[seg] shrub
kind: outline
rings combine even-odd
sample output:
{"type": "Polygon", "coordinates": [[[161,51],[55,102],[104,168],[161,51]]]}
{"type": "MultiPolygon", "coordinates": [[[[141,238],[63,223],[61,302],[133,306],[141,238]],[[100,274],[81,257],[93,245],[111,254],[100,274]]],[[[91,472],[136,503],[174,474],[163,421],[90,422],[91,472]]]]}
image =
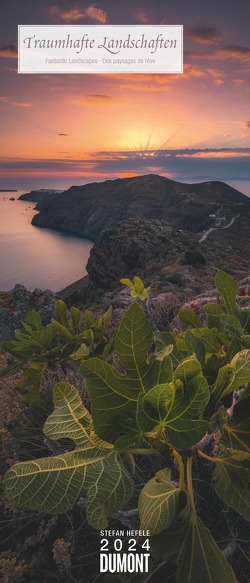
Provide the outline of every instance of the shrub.
{"type": "Polygon", "coordinates": [[[180,288],[184,288],[185,286],[185,281],[183,277],[180,273],[176,272],[170,273],[162,272],[159,274],[159,278],[161,282],[166,283],[164,282],[169,283],[179,287],[180,288]]]}
{"type": "Polygon", "coordinates": [[[192,466],[211,463],[214,494],[227,507],[250,522],[249,383],[250,379],[249,310],[239,309],[236,303],[237,285],[231,277],[221,271],[216,274],[216,285],[223,298],[223,305],[211,304],[207,307],[208,327],[201,327],[196,315],[183,309],[181,316],[188,326],[187,330],[175,337],[169,333],[153,333],[142,306],[135,303],[131,305],[122,320],[115,338],[117,369],[96,356],[84,360],[80,363],[80,372],[84,379],[91,402],[91,414],[82,402],[77,390],[66,382],[57,383],[54,388],[54,411],[45,422],[44,433],[49,440],[72,439],[74,448],[56,455],[13,465],[4,478],[6,496],[17,506],[56,514],[69,511],[84,493],[86,497],[87,520],[96,529],[107,528],[109,517],[125,507],[134,493],[134,457],[162,454],[166,461],[165,466],[141,488],[138,501],[141,529],[150,530],[153,556],[176,565],[178,583],[189,581],[195,583],[236,583],[233,570],[199,515],[194,489],[192,466]],[[173,462],[178,469],[178,481],[173,472],[173,462]],[[224,407],[230,397],[230,407],[224,407]],[[211,451],[211,443],[217,444],[211,451]]]}
{"type": "Polygon", "coordinates": [[[206,259],[204,255],[199,251],[193,250],[186,250],[183,255],[182,258],[182,263],[185,264],[190,265],[197,268],[202,267],[206,265],[206,259]]]}

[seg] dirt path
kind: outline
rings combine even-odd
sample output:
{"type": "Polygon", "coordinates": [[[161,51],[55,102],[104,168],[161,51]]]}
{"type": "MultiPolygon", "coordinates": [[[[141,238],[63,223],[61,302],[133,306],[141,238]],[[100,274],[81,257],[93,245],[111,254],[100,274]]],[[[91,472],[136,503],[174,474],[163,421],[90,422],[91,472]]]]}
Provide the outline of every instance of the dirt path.
{"type": "Polygon", "coordinates": [[[237,214],[236,216],[232,218],[230,222],[226,226],[222,227],[212,227],[210,228],[206,231],[198,242],[200,243],[204,242],[212,231],[218,230],[222,230],[227,229],[232,226],[232,225],[237,218],[240,217],[240,214],[237,214]]]}

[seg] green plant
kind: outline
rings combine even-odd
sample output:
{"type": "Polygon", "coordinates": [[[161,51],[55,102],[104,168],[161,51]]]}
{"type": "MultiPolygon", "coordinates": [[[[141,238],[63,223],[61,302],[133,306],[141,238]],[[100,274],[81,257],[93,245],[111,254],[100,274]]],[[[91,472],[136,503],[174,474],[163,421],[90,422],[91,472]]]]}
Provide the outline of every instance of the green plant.
{"type": "MultiPolygon", "coordinates": [[[[212,481],[215,494],[230,508],[250,522],[250,454],[249,421],[246,405],[241,416],[242,403],[249,405],[250,349],[244,349],[231,356],[226,350],[224,342],[231,330],[221,331],[221,318],[215,320],[219,327],[203,328],[194,312],[185,316],[192,328],[174,338],[170,333],[154,335],[158,350],[152,351],[154,340],[152,329],[141,306],[134,302],[129,308],[122,320],[115,338],[115,347],[119,368],[115,368],[105,361],[95,356],[83,361],[79,366],[91,400],[91,415],[83,404],[77,391],[67,383],[57,383],[54,388],[55,409],[45,422],[44,433],[51,440],[72,439],[75,448],[58,455],[16,464],[7,472],[4,479],[6,495],[18,507],[35,508],[42,512],[61,513],[71,508],[82,495],[86,495],[88,521],[94,528],[101,529],[107,526],[109,517],[126,506],[133,494],[134,456],[161,455],[171,461],[142,487],[138,500],[141,528],[151,530],[153,554],[176,565],[176,583],[212,583],[236,582],[233,570],[198,514],[193,482],[192,468],[194,459],[204,464],[211,463],[213,467],[212,481]],[[178,482],[172,474],[173,460],[178,468],[178,482]],[[225,405],[230,396],[230,406],[225,405]]],[[[215,282],[222,292],[225,309],[231,311],[246,323],[246,317],[236,306],[236,285],[226,273],[218,272],[215,282]]]]}
{"type": "Polygon", "coordinates": [[[206,259],[204,255],[199,251],[195,250],[186,250],[183,255],[182,259],[182,263],[185,264],[190,265],[194,267],[202,267],[206,265],[206,259]]]}
{"type": "Polygon", "coordinates": [[[83,359],[93,355],[106,356],[111,348],[113,340],[107,332],[112,312],[111,308],[101,316],[96,319],[91,311],[86,309],[83,314],[77,307],[72,307],[68,313],[65,303],[61,299],[56,302],[55,316],[47,326],[43,326],[40,316],[37,312],[30,312],[23,323],[23,329],[15,331],[16,340],[2,343],[2,348],[13,357],[15,362],[0,371],[0,379],[14,374],[24,369],[23,374],[23,379],[17,383],[18,388],[27,392],[23,395],[23,400],[27,402],[37,400],[40,386],[45,374],[50,371],[54,373],[61,367],[67,366],[68,362],[72,366],[77,366],[83,359]]]}
{"type": "Polygon", "coordinates": [[[148,296],[148,292],[150,289],[150,287],[145,287],[141,279],[137,276],[135,276],[132,282],[130,279],[126,278],[120,280],[121,283],[131,288],[131,296],[138,299],[142,301],[146,300],[148,296]]]}

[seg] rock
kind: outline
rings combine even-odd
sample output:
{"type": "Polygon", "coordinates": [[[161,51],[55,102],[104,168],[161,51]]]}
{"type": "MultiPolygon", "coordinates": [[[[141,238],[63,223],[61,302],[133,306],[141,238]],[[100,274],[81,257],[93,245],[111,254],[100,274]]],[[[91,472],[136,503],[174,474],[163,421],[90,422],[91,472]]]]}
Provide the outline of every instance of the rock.
{"type": "MultiPolygon", "coordinates": [[[[250,199],[225,183],[216,181],[193,184],[187,184],[174,181],[162,176],[151,174],[147,175],[88,184],[81,186],[73,186],[68,190],[60,194],[33,196],[32,200],[38,200],[36,209],[40,211],[32,218],[32,224],[40,226],[69,232],[95,240],[104,229],[115,227],[119,222],[134,218],[166,220],[175,229],[186,230],[197,233],[214,226],[214,218],[210,217],[223,207],[223,212],[229,221],[239,211],[243,217],[247,212],[249,220],[250,199]]],[[[235,223],[239,234],[246,226],[240,217],[235,223]]],[[[230,232],[232,228],[228,230],[212,232],[221,237],[230,232]]]]}
{"type": "MultiPolygon", "coordinates": [[[[211,303],[220,303],[220,298],[219,294],[213,289],[211,289],[197,296],[193,295],[192,299],[181,306],[182,309],[189,309],[195,312],[204,327],[207,325],[207,321],[206,314],[204,310],[204,305],[211,303]]],[[[237,303],[241,308],[246,307],[250,305],[250,275],[239,281],[239,294],[237,297],[237,303]]],[[[180,320],[178,316],[176,317],[172,319],[170,327],[173,332],[179,332],[187,328],[180,320]]]]}
{"type": "Polygon", "coordinates": [[[119,279],[123,277],[128,277],[133,273],[139,274],[147,265],[151,261],[158,261],[167,257],[169,249],[169,243],[172,233],[172,229],[166,222],[157,220],[131,219],[130,220],[120,223],[113,229],[104,231],[96,242],[91,250],[89,260],[87,264],[87,269],[91,283],[99,288],[106,289],[119,284],[119,279]]]}
{"type": "Polygon", "coordinates": [[[51,319],[54,313],[56,297],[49,289],[44,291],[36,289],[32,292],[28,290],[22,284],[16,284],[10,292],[0,292],[0,340],[10,340],[14,338],[15,334],[15,330],[21,328],[22,322],[30,311],[35,310],[40,314],[43,324],[47,324],[51,319]]]}

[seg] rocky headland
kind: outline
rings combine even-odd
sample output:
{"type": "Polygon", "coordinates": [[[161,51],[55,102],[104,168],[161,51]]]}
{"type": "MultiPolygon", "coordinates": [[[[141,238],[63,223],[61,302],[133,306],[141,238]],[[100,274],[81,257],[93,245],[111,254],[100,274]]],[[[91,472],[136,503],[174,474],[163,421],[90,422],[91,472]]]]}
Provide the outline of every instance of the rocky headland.
{"type": "MultiPolygon", "coordinates": [[[[157,175],[149,175],[90,184],[79,187],[73,187],[63,192],[52,190],[33,191],[19,198],[37,202],[37,213],[32,220],[33,224],[69,232],[95,240],[87,266],[88,275],[56,294],[46,291],[37,290],[30,292],[21,286],[17,286],[10,292],[0,292],[0,317],[4,336],[10,337],[31,308],[42,312],[43,319],[52,315],[55,298],[60,296],[69,306],[75,305],[100,309],[112,305],[118,318],[121,312],[131,300],[129,291],[120,285],[119,280],[123,277],[140,276],[147,285],[153,285],[150,294],[156,313],[160,305],[159,320],[170,322],[175,318],[179,307],[184,304],[211,292],[216,269],[223,269],[241,281],[245,281],[249,273],[250,253],[248,242],[249,236],[250,199],[236,190],[221,182],[209,182],[198,184],[182,184],[157,175]]],[[[243,294],[248,298],[248,288],[243,294]]]]}
{"type": "Polygon", "coordinates": [[[33,190],[28,193],[25,193],[19,196],[19,200],[22,200],[32,202],[46,201],[46,199],[49,203],[51,200],[52,195],[59,194],[63,193],[64,191],[63,190],[47,189],[41,189],[37,190],[33,190]]]}
{"type": "Polygon", "coordinates": [[[95,240],[103,230],[111,228],[119,222],[131,219],[158,219],[166,221],[175,229],[182,229],[195,233],[200,233],[220,222],[222,226],[226,226],[236,215],[240,215],[236,222],[238,227],[243,215],[250,212],[250,199],[233,188],[222,182],[205,182],[198,184],[188,184],[177,182],[161,176],[151,174],[144,176],[112,180],[80,186],[73,186],[62,193],[55,193],[51,196],[46,194],[39,194],[36,209],[39,211],[32,220],[33,225],[65,231],[95,240]]]}

